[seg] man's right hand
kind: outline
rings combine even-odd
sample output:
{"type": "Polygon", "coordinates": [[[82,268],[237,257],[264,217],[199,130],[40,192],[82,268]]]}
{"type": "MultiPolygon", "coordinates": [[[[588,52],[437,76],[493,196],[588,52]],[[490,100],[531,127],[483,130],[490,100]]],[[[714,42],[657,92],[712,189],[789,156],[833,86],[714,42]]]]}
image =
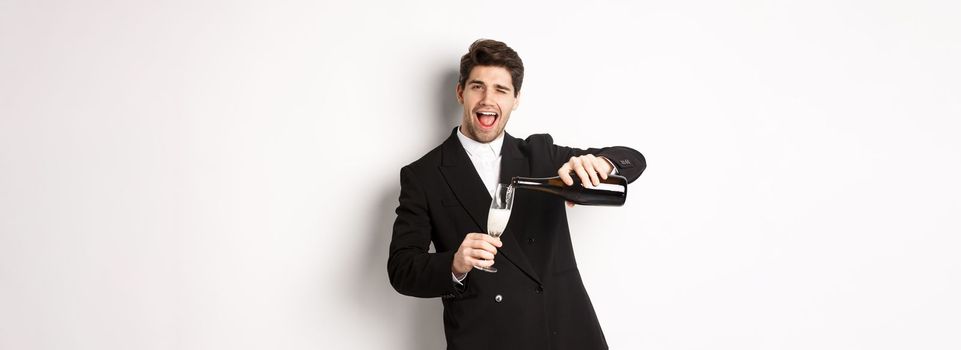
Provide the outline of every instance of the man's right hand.
{"type": "Polygon", "coordinates": [[[502,243],[499,238],[495,238],[489,235],[481,233],[468,233],[454,256],[451,270],[455,275],[460,276],[470,271],[474,266],[489,267],[494,264],[493,258],[497,253],[497,248],[501,247],[502,243]]]}

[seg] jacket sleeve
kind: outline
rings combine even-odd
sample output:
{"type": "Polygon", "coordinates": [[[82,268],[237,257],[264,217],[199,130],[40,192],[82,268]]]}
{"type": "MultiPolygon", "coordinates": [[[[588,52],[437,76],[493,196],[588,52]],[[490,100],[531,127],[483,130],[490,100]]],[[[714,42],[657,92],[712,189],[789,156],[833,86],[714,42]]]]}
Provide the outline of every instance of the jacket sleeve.
{"type": "Polygon", "coordinates": [[[401,294],[418,297],[452,297],[460,293],[461,289],[456,287],[452,279],[451,267],[455,251],[428,253],[432,229],[429,217],[426,195],[410,168],[405,166],[401,171],[401,190],[389,250],[389,256],[387,265],[389,278],[393,287],[401,294]]]}
{"type": "Polygon", "coordinates": [[[641,153],[629,147],[617,146],[598,148],[581,149],[563,146],[555,145],[552,138],[549,134],[531,135],[527,142],[540,143],[547,148],[552,162],[559,168],[572,157],[590,154],[597,156],[602,156],[610,160],[617,169],[619,175],[623,176],[627,179],[629,183],[635,181],[642,173],[646,168],[646,159],[641,153]],[[540,140],[537,141],[533,140],[535,137],[540,140]]]}

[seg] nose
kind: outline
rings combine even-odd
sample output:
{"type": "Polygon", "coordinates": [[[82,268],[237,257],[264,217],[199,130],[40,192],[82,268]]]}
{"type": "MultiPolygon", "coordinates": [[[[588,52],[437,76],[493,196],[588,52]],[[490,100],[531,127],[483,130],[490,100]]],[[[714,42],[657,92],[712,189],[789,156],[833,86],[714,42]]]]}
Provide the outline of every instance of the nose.
{"type": "Polygon", "coordinates": [[[489,90],[485,90],[483,93],[483,97],[480,101],[482,105],[492,106],[493,104],[494,106],[493,95],[489,90]]]}

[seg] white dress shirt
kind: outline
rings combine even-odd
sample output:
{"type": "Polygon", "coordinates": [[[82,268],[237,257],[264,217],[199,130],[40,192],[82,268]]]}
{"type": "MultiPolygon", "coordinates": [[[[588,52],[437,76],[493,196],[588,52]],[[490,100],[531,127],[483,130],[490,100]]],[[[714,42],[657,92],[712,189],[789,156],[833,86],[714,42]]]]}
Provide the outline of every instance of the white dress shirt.
{"type": "Polygon", "coordinates": [[[501,152],[504,136],[503,131],[499,136],[489,143],[481,143],[470,138],[463,134],[458,127],[457,136],[461,144],[465,150],[488,191],[492,197],[500,176],[500,168],[501,152]]]}

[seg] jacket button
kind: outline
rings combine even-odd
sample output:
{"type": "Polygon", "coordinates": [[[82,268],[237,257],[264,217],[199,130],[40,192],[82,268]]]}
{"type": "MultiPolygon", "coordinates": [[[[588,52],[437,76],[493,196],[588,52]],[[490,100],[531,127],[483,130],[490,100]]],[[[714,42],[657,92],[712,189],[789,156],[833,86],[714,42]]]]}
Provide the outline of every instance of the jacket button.
{"type": "Polygon", "coordinates": [[[543,290],[543,286],[539,286],[535,288],[535,292],[538,294],[539,294],[543,293],[544,289],[543,290]]]}
{"type": "Polygon", "coordinates": [[[495,302],[499,303],[502,302],[503,298],[502,295],[499,294],[494,297],[495,302]]]}
{"type": "Polygon", "coordinates": [[[534,244],[535,240],[534,238],[529,238],[528,241],[529,244],[534,244]]]}

